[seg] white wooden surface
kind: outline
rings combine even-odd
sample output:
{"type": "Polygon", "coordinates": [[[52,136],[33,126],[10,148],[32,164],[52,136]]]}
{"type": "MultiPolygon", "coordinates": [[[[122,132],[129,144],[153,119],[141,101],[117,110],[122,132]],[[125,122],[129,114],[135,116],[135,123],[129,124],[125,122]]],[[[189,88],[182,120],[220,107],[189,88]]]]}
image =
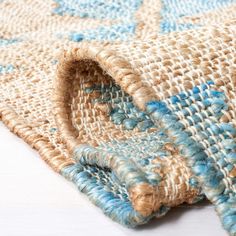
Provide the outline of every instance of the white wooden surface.
{"type": "Polygon", "coordinates": [[[225,236],[227,235],[221,226],[220,222],[211,205],[205,202],[191,207],[182,206],[171,210],[164,218],[154,220],[150,223],[137,229],[128,229],[121,226],[104,216],[102,212],[97,207],[93,206],[83,194],[79,193],[75,186],[54,172],[39,158],[38,154],[20,139],[15,136],[11,133],[0,123],[0,236],[102,236],[145,236],[173,236],[183,236],[187,235],[196,236],[225,236]]]}

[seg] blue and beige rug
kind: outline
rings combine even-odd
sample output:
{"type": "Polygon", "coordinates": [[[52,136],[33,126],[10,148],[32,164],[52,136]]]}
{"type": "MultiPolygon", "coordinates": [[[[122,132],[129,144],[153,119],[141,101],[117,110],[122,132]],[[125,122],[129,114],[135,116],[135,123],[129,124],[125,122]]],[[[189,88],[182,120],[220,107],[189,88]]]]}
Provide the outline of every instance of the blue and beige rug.
{"type": "Polygon", "coordinates": [[[151,218],[164,216],[171,207],[184,203],[193,204],[206,197],[211,201],[220,217],[224,228],[232,235],[236,235],[236,0],[61,0],[0,0],[0,117],[9,129],[36,149],[44,161],[55,171],[74,183],[97,206],[111,219],[128,227],[133,227],[148,222],[151,218]]]}

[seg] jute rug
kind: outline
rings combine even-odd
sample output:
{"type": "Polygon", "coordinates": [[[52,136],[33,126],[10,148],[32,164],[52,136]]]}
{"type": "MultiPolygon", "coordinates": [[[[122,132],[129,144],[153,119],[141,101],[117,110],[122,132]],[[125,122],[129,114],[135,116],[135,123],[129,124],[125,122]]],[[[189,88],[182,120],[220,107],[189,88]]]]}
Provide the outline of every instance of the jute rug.
{"type": "Polygon", "coordinates": [[[193,204],[205,197],[211,201],[221,219],[224,228],[232,235],[236,235],[236,0],[230,0],[61,0],[0,0],[0,113],[1,119],[9,129],[38,151],[43,160],[55,171],[74,183],[97,206],[108,216],[115,221],[130,227],[146,223],[150,218],[163,216],[170,208],[183,203],[193,204]]]}

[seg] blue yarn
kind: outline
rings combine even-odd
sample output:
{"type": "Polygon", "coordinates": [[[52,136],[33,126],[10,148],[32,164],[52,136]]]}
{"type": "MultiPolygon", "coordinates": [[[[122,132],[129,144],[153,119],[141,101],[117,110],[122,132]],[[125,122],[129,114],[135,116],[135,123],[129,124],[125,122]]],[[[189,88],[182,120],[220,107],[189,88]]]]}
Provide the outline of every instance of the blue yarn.
{"type": "Polygon", "coordinates": [[[227,123],[221,123],[220,126],[221,129],[228,132],[233,135],[236,136],[236,128],[234,128],[231,124],[227,123]]]}
{"type": "Polygon", "coordinates": [[[172,104],[176,104],[176,103],[180,102],[180,101],[179,97],[175,96],[172,96],[170,99],[172,104]]]}
{"type": "Polygon", "coordinates": [[[13,72],[14,68],[14,66],[10,64],[9,65],[5,65],[4,67],[4,65],[0,65],[0,74],[5,74],[13,72]]]}
{"type": "Polygon", "coordinates": [[[235,224],[236,220],[236,212],[235,215],[228,215],[223,218],[223,224],[225,228],[225,229],[230,230],[231,227],[235,224]]]}
{"type": "Polygon", "coordinates": [[[134,23],[125,23],[127,24],[108,26],[104,26],[96,28],[97,29],[83,31],[79,32],[72,32],[69,34],[69,38],[71,41],[78,42],[85,40],[91,41],[92,40],[98,40],[102,41],[107,40],[111,41],[119,39],[120,40],[126,40],[130,38],[135,32],[136,24],[134,23]]]}
{"type": "MultiPolygon", "coordinates": [[[[119,181],[126,178],[127,174],[135,173],[138,169],[128,163],[125,157],[115,160],[126,168],[120,168],[122,172],[118,174],[121,176],[118,180],[115,173],[105,167],[94,166],[94,161],[102,161],[102,159],[98,157],[96,149],[93,148],[86,145],[83,145],[75,151],[75,155],[80,155],[79,159],[79,163],[65,167],[61,170],[61,174],[65,176],[67,179],[71,180],[78,186],[79,190],[87,194],[90,200],[96,205],[100,207],[107,216],[116,221],[129,227],[133,227],[138,224],[142,224],[146,222],[155,215],[163,215],[170,209],[167,207],[161,207],[159,211],[147,217],[144,217],[134,210],[128,198],[128,194],[123,192],[124,190],[129,188],[129,186],[134,186],[137,182],[139,183],[144,181],[143,177],[138,171],[135,178],[131,178],[122,192],[119,189],[123,184],[119,181]],[[98,159],[90,157],[93,152],[93,157],[97,157],[98,159]],[[93,167],[89,164],[93,162],[93,167]],[[104,181],[106,178],[109,182],[104,181]],[[119,185],[119,188],[115,187],[119,185]]],[[[156,184],[162,179],[156,174],[154,175],[149,175],[150,183],[156,184]]]]}
{"type": "Polygon", "coordinates": [[[160,101],[150,101],[152,102],[148,102],[146,105],[146,109],[147,113],[150,113],[148,114],[155,112],[153,111],[158,111],[159,113],[166,114],[170,113],[170,111],[167,107],[165,103],[160,101]]]}
{"type": "Polygon", "coordinates": [[[221,98],[225,96],[223,92],[214,90],[211,90],[210,92],[213,97],[221,98]]]}
{"type": "Polygon", "coordinates": [[[70,36],[70,40],[77,42],[79,42],[83,40],[84,40],[84,35],[81,33],[72,33],[70,36]]]}
{"type": "Polygon", "coordinates": [[[219,205],[223,203],[228,201],[229,198],[230,197],[224,194],[223,194],[219,195],[219,197],[217,199],[217,204],[219,205]]]}
{"type": "Polygon", "coordinates": [[[153,215],[148,217],[144,217],[134,210],[129,200],[127,195],[117,196],[113,194],[114,190],[112,191],[106,191],[103,184],[93,177],[91,179],[91,175],[87,173],[87,167],[89,170],[89,166],[79,167],[77,163],[77,165],[67,167],[63,169],[62,174],[67,178],[71,179],[78,186],[79,190],[87,194],[90,199],[93,203],[101,208],[107,216],[116,221],[127,226],[132,227],[139,223],[144,223],[148,221],[153,215]],[[73,172],[73,168],[76,169],[80,167],[80,171],[75,171],[71,176],[71,172],[73,172]],[[80,173],[82,167],[83,171],[80,173]]]}
{"type": "Polygon", "coordinates": [[[0,38],[0,46],[5,46],[19,42],[19,39],[6,39],[0,38]]]}
{"type": "Polygon", "coordinates": [[[142,0],[115,0],[111,1],[103,0],[82,0],[78,1],[74,0],[54,0],[59,6],[53,10],[54,13],[60,15],[66,15],[77,16],[85,18],[85,17],[97,19],[120,19],[124,20],[127,19],[131,19],[136,11],[142,4],[142,0]]]}
{"type": "Polygon", "coordinates": [[[193,187],[197,187],[199,184],[197,180],[195,179],[197,178],[193,178],[193,177],[189,179],[189,184],[193,187]]]}
{"type": "Polygon", "coordinates": [[[236,152],[231,152],[227,154],[226,158],[231,162],[235,164],[236,164],[236,152]]]}
{"type": "Polygon", "coordinates": [[[213,0],[209,1],[205,0],[193,0],[189,1],[186,5],[186,0],[162,0],[161,18],[162,20],[160,24],[161,33],[167,33],[175,31],[179,31],[196,28],[200,26],[201,25],[189,23],[181,23],[177,22],[183,17],[188,16],[193,16],[197,14],[202,14],[208,11],[218,9],[229,6],[233,3],[236,3],[236,1],[234,0],[213,0]]]}
{"type": "Polygon", "coordinates": [[[118,125],[122,124],[124,120],[126,117],[126,115],[118,112],[114,113],[111,115],[111,120],[112,120],[114,124],[118,125]]]}
{"type": "Polygon", "coordinates": [[[140,122],[139,122],[137,127],[138,127],[139,130],[143,132],[144,131],[148,129],[149,129],[149,128],[154,126],[154,123],[150,120],[145,120],[140,122]]]}
{"type": "Polygon", "coordinates": [[[193,91],[194,94],[201,92],[200,91],[199,87],[193,87],[192,91],[193,91]]]}
{"type": "MultiPolygon", "coordinates": [[[[147,111],[149,111],[151,119],[157,124],[161,124],[166,132],[172,137],[174,144],[180,147],[180,154],[185,157],[192,169],[194,174],[199,177],[204,188],[204,192],[208,198],[214,203],[217,211],[222,219],[224,227],[230,232],[235,232],[236,226],[236,210],[231,210],[231,204],[235,205],[236,197],[231,189],[227,189],[223,180],[225,177],[222,171],[223,168],[228,171],[232,171],[236,162],[236,144],[235,140],[236,136],[236,131],[232,124],[228,123],[221,123],[220,120],[223,114],[222,110],[227,110],[228,108],[225,102],[225,95],[221,92],[215,91],[210,89],[211,82],[207,82],[204,86],[200,85],[187,92],[176,95],[162,102],[161,105],[166,106],[167,114],[164,109],[157,109],[155,102],[147,103],[147,111]],[[205,146],[200,142],[196,141],[193,134],[185,129],[184,126],[177,128],[176,124],[181,123],[181,118],[178,122],[176,118],[176,112],[181,113],[188,125],[193,126],[197,136],[208,142],[210,155],[206,152],[205,146]],[[181,99],[191,100],[197,98],[198,102],[205,111],[190,116],[190,112],[186,111],[187,100],[184,104],[181,99]],[[212,115],[214,119],[207,117],[212,115]],[[202,121],[201,125],[197,123],[202,121]],[[171,102],[172,106],[168,107],[171,102]],[[215,160],[211,155],[214,155],[215,160]],[[206,122],[204,118],[208,119],[206,122]]],[[[191,104],[187,108],[192,112],[198,112],[191,104]]],[[[231,177],[232,184],[236,184],[236,178],[231,177]]],[[[190,179],[190,185],[194,185],[195,181],[190,179]]]]}

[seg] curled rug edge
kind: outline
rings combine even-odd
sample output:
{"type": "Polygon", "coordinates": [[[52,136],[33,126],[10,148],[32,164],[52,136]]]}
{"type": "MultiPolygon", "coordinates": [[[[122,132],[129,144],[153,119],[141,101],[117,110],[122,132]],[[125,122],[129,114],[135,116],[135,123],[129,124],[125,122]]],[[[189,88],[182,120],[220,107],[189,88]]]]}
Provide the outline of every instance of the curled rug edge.
{"type": "MultiPolygon", "coordinates": [[[[76,183],[82,191],[87,193],[91,200],[113,219],[125,225],[132,226],[144,223],[155,215],[159,216],[164,214],[170,207],[185,202],[193,202],[197,200],[202,186],[204,193],[215,205],[222,219],[224,227],[233,235],[235,234],[235,201],[234,197],[235,163],[235,21],[230,24],[217,28],[212,27],[160,37],[159,42],[152,41],[148,43],[139,42],[135,43],[137,49],[131,50],[130,44],[114,46],[111,51],[118,55],[111,60],[110,66],[106,65],[108,45],[103,48],[87,46],[83,49],[68,51],[61,60],[58,71],[54,97],[54,111],[60,133],[69,150],[72,154],[71,158],[66,158],[56,151],[48,139],[33,131],[32,125],[24,121],[10,108],[2,105],[0,113],[5,124],[13,131],[38,150],[43,159],[55,170],[76,183]],[[125,98],[127,103],[135,103],[138,108],[134,113],[145,112],[143,120],[125,120],[123,114],[118,112],[113,102],[101,95],[105,93],[103,86],[92,88],[90,82],[83,88],[79,90],[74,76],[88,77],[88,70],[81,70],[81,65],[77,63],[77,56],[85,58],[93,57],[106,72],[105,74],[93,64],[96,68],[96,77],[102,78],[111,76],[126,94],[119,94],[120,88],[116,88],[115,94],[125,98]],[[113,147],[104,145],[104,140],[110,142],[109,135],[103,137],[102,131],[98,132],[103,142],[98,144],[95,132],[91,126],[92,135],[81,132],[80,126],[86,124],[76,120],[80,116],[81,107],[76,107],[78,91],[85,89],[84,98],[90,97],[92,103],[99,112],[100,121],[115,124],[107,130],[112,131],[115,125],[123,125],[128,131],[119,128],[117,133],[113,132],[115,139],[122,142],[122,148],[117,148],[118,142],[112,143],[113,147]],[[145,157],[146,161],[141,163],[131,156],[126,147],[140,147],[140,139],[146,149],[145,142],[154,142],[156,146],[154,158],[145,157]],[[104,171],[97,174],[96,181],[102,178],[101,185],[95,185],[95,180],[91,177],[91,173],[97,173],[98,169],[83,169],[84,166],[97,166],[98,162],[104,171]],[[178,62],[177,57],[181,57],[181,65],[184,71],[174,68],[173,62],[178,62]],[[154,78],[160,79],[164,82],[171,80],[173,84],[171,93],[168,83],[159,84],[154,78]],[[107,191],[100,191],[106,184],[105,179],[112,179],[107,191]],[[143,60],[138,60],[132,53],[136,50],[143,60]],[[123,142],[134,136],[138,136],[131,143],[123,142]],[[114,175],[109,171],[111,167],[118,167],[114,175]],[[175,89],[177,77],[182,77],[177,81],[181,90],[175,89]],[[74,83],[71,90],[69,81],[72,79],[74,83]],[[125,139],[119,137],[120,133],[125,134],[125,139]],[[137,188],[137,182],[142,183],[141,188],[137,188]],[[192,136],[200,138],[200,140],[193,140],[192,136]],[[120,67],[113,67],[117,61],[120,67]],[[173,39],[177,39],[177,44],[173,44],[173,39]],[[113,103],[109,107],[103,103],[113,103]],[[119,154],[123,148],[127,157],[123,153],[119,154]],[[110,193],[114,190],[116,198],[110,193]],[[151,136],[152,140],[148,137],[150,133],[155,135],[151,136]],[[211,158],[210,151],[216,159],[211,158]],[[194,167],[191,172],[188,166],[194,167]],[[138,81],[133,86],[133,80],[138,81]],[[192,122],[188,116],[193,116],[192,122]],[[66,78],[59,81],[59,77],[66,78]],[[127,94],[133,96],[131,100],[127,94]],[[183,119],[179,123],[179,116],[183,119]],[[173,78],[168,76],[173,73],[173,78]],[[208,138],[208,143],[203,145],[208,138]],[[147,72],[153,72],[149,76],[147,72]],[[189,127],[193,129],[185,131],[189,127]],[[189,105],[194,102],[194,106],[189,105]]],[[[116,86],[105,83],[110,94],[114,92],[111,88],[116,86]]],[[[153,153],[153,149],[148,149],[147,152],[153,153]]],[[[144,151],[137,148],[139,154],[144,151]]],[[[136,156],[135,149],[130,149],[136,156]]],[[[97,113],[92,116],[97,117],[97,113]]]]}
{"type": "MultiPolygon", "coordinates": [[[[163,215],[171,207],[185,202],[192,203],[198,200],[202,188],[203,192],[214,205],[221,218],[224,228],[233,235],[235,234],[235,214],[234,209],[235,203],[234,189],[235,133],[235,93],[235,66],[234,62],[235,48],[235,22],[231,21],[220,27],[207,27],[194,32],[198,37],[191,36],[192,30],[182,33],[174,33],[170,36],[160,37],[156,49],[153,41],[145,43],[139,42],[123,46],[115,45],[94,46],[86,44],[67,52],[62,56],[58,69],[54,95],[55,115],[60,132],[79,169],[84,165],[93,165],[112,170],[115,181],[127,189],[127,195],[133,206],[122,205],[119,198],[116,202],[112,196],[101,193],[101,198],[96,197],[99,192],[93,188],[94,181],[88,183],[91,187],[82,185],[81,190],[87,193],[95,204],[102,208],[105,213],[115,220],[123,224],[131,226],[144,223],[155,215],[163,215]],[[159,151],[166,151],[165,156],[172,156],[178,163],[163,164],[162,158],[151,159],[152,163],[158,164],[151,171],[144,168],[133,158],[129,159],[113,150],[118,147],[107,149],[95,140],[89,145],[79,138],[81,123],[76,125],[76,116],[81,108],[73,106],[79,102],[73,97],[81,93],[74,94],[70,92],[79,84],[85,84],[85,87],[79,88],[76,92],[89,88],[88,94],[93,94],[96,88],[92,87],[95,83],[94,78],[100,83],[104,79],[112,82],[109,88],[118,86],[118,91],[123,90],[122,96],[129,96],[134,106],[150,118],[154,128],[149,133],[153,133],[160,139],[155,139],[159,151]],[[191,81],[184,80],[182,89],[172,91],[161,97],[155,88],[161,84],[150,86],[144,77],[146,71],[141,68],[146,66],[142,60],[138,61],[133,54],[135,50],[146,58],[150,56],[146,62],[153,72],[161,69],[157,65],[155,69],[150,66],[155,61],[158,65],[158,58],[163,57],[160,61],[166,68],[174,66],[171,61],[182,55],[190,66],[197,63],[185,73],[192,75],[191,81]],[[173,176],[169,177],[170,170],[169,166],[176,170],[185,169],[185,179],[179,184],[173,176]],[[178,40],[173,44],[174,54],[162,48],[174,38],[178,40]],[[179,187],[177,191],[172,189],[165,190],[171,178],[179,187]],[[155,183],[150,180],[150,173],[157,173],[155,183]],[[218,70],[222,70],[226,73],[223,78],[217,75],[218,70]],[[186,44],[182,45],[182,38],[181,34],[185,36],[186,44]],[[161,51],[160,56],[155,55],[157,48],[161,51]],[[215,66],[216,59],[220,59],[219,63],[215,66]],[[228,83],[227,91],[223,88],[228,83]],[[135,49],[124,49],[133,46],[135,49]],[[92,73],[88,73],[93,66],[92,73]],[[77,110],[73,116],[73,109],[77,110]],[[204,50],[211,45],[209,50],[204,50]],[[166,198],[171,195],[176,197],[166,198]],[[228,49],[223,48],[226,44],[228,49]],[[92,75],[93,79],[89,79],[92,75]]],[[[104,85],[99,88],[100,95],[96,94],[95,98],[100,100],[90,102],[99,113],[106,117],[110,115],[110,120],[114,122],[113,115],[114,105],[111,97],[104,100],[101,96],[104,85]]],[[[60,172],[65,176],[75,182],[78,181],[74,168],[69,168],[60,172]]],[[[126,126],[121,118],[116,124],[126,126]]],[[[91,175],[84,175],[85,179],[90,179],[91,175]]],[[[111,142],[111,137],[106,137],[108,142],[111,142]]],[[[137,145],[138,140],[134,140],[133,144],[137,145]]],[[[186,75],[176,74],[181,77],[186,75]]],[[[172,86],[167,86],[167,90],[172,86]]]]}
{"type": "MultiPolygon", "coordinates": [[[[196,186],[191,186],[188,182],[192,175],[183,158],[178,156],[172,152],[172,146],[167,140],[164,134],[156,128],[148,131],[148,127],[141,131],[145,133],[139,137],[145,139],[149,132],[153,132],[158,139],[155,140],[160,143],[156,149],[167,151],[169,155],[173,155],[173,160],[167,162],[162,160],[163,164],[162,169],[157,172],[153,171],[161,161],[159,160],[152,160],[153,164],[151,170],[144,170],[142,165],[136,160],[124,155],[119,155],[117,151],[101,148],[97,142],[87,141],[93,145],[84,144],[79,137],[78,133],[82,130],[76,130],[72,120],[74,117],[70,114],[73,109],[71,91],[78,85],[91,83],[90,78],[83,82],[80,77],[88,76],[87,72],[91,71],[94,65],[98,73],[102,72],[100,80],[93,79],[92,83],[99,83],[103,84],[103,79],[111,82],[111,88],[117,86],[133,101],[134,107],[147,116],[146,109],[146,102],[158,100],[152,88],[146,85],[141,79],[138,73],[133,69],[128,60],[118,55],[115,51],[110,49],[113,45],[107,44],[100,46],[95,46],[87,43],[79,45],[81,47],[65,51],[60,60],[57,71],[57,75],[54,86],[55,90],[53,95],[55,119],[61,136],[65,142],[72,156],[76,163],[65,167],[61,170],[61,174],[67,178],[75,182],[81,191],[86,193],[92,201],[104,211],[109,217],[118,222],[131,227],[145,223],[154,216],[159,217],[163,215],[172,207],[180,204],[186,202],[191,204],[202,199],[203,195],[199,195],[200,190],[193,177],[191,177],[196,186]],[[105,185],[100,186],[92,180],[91,175],[86,175],[77,178],[78,172],[84,172],[83,167],[87,165],[90,166],[96,166],[98,171],[109,171],[114,177],[114,182],[124,188],[127,193],[126,200],[117,198],[117,196],[112,196],[111,190],[107,190],[105,185]],[[181,180],[176,183],[172,183],[175,178],[179,178],[179,174],[183,175],[181,180]],[[163,182],[160,187],[157,187],[157,182],[163,182]],[[166,143],[162,143],[162,139],[166,139],[166,143]],[[171,175],[168,171],[174,171],[171,175]],[[86,184],[81,183],[86,180],[86,184]]],[[[108,116],[111,111],[103,100],[100,104],[96,104],[92,109],[96,110],[98,114],[108,116]]],[[[126,141],[133,138],[134,134],[130,134],[126,137],[119,137],[118,142],[123,143],[130,148],[126,141]]],[[[107,141],[116,146],[118,138],[110,136],[107,141]]],[[[130,145],[142,145],[138,139],[130,141],[130,145]]],[[[129,133],[134,129],[126,127],[129,133]]],[[[140,129],[136,134],[140,136],[140,129]]],[[[83,125],[79,127],[84,129],[83,125]]],[[[131,155],[134,155],[131,149],[131,155]]],[[[123,125],[119,123],[118,126],[123,125]]],[[[113,129],[118,128],[114,126],[113,129]]]]}

